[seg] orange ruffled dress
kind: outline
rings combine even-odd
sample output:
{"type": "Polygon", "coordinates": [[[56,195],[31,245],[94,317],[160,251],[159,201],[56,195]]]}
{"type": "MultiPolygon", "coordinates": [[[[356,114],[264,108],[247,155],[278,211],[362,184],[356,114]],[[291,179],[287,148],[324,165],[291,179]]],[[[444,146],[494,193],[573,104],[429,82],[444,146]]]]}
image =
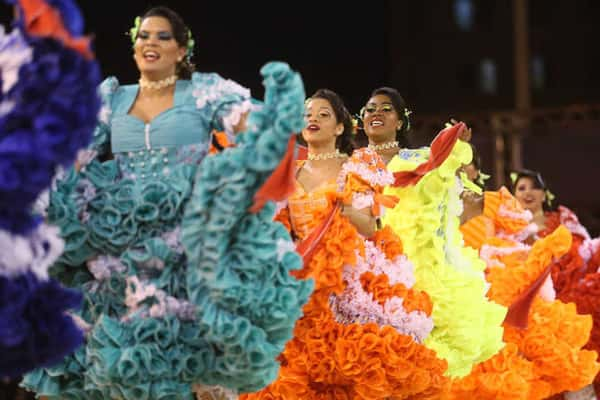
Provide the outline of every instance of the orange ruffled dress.
{"type": "MultiPolygon", "coordinates": [[[[569,252],[552,264],[552,277],[555,283],[557,298],[565,302],[572,302],[576,304],[578,313],[592,315],[593,321],[593,326],[590,339],[584,348],[600,353],[600,238],[592,239],[583,225],[581,225],[575,213],[566,207],[560,205],[557,210],[545,212],[545,229],[536,232],[538,237],[545,237],[553,232],[561,225],[567,226],[573,237],[573,242],[569,252]]],[[[594,383],[595,394],[600,394],[600,374],[597,374],[594,383]]]]}
{"type": "MultiPolygon", "coordinates": [[[[444,375],[447,363],[422,344],[433,327],[431,316],[431,302],[426,294],[412,288],[414,281],[412,266],[402,253],[401,241],[388,229],[380,230],[369,241],[361,236],[347,218],[336,211],[331,224],[320,240],[310,261],[303,269],[293,273],[299,278],[312,278],[315,282],[315,290],[304,310],[304,316],[297,322],[292,340],[287,343],[285,350],[280,357],[281,367],[277,380],[260,392],[241,396],[245,399],[433,399],[446,398],[450,382],[444,375]]],[[[299,240],[305,239],[331,212],[338,201],[358,209],[371,208],[376,216],[383,203],[389,203],[390,199],[382,195],[382,189],[392,177],[376,153],[365,148],[356,152],[344,165],[336,182],[326,182],[309,193],[299,185],[277,217],[288,226],[299,240]]]]}
{"type": "MultiPolygon", "coordinates": [[[[556,300],[552,280],[548,276],[529,309],[527,328],[521,329],[505,324],[504,340],[508,343],[503,350],[487,361],[477,365],[468,376],[452,382],[452,396],[456,399],[470,398],[479,399],[544,399],[561,392],[577,390],[589,384],[599,370],[600,366],[596,361],[596,352],[582,349],[588,340],[592,324],[591,316],[578,314],[574,304],[556,300]]],[[[487,263],[486,277],[491,285],[488,295],[493,301],[509,306],[542,275],[554,258],[558,258],[568,252],[571,245],[571,233],[564,227],[560,227],[543,239],[539,240],[531,247],[520,241],[529,236],[534,228],[530,224],[531,214],[521,208],[517,201],[504,187],[499,192],[485,192],[484,210],[483,214],[468,221],[461,228],[466,244],[478,248],[481,256],[487,263]]]]}

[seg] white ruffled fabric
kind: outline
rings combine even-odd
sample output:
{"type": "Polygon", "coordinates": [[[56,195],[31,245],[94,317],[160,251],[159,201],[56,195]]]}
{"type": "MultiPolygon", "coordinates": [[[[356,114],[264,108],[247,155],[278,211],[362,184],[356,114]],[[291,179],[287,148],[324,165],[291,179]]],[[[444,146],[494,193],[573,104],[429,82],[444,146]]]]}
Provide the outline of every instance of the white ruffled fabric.
{"type": "Polygon", "coordinates": [[[22,65],[31,62],[32,58],[32,50],[23,37],[18,29],[13,30],[10,34],[6,34],[4,27],[0,25],[0,68],[2,80],[2,93],[6,93],[18,82],[19,71],[22,65]]]}
{"type": "Polygon", "coordinates": [[[45,224],[41,224],[27,236],[16,235],[4,230],[0,230],[0,276],[8,277],[12,277],[29,272],[34,273],[39,280],[48,280],[48,269],[62,253],[64,248],[64,243],[60,236],[59,228],[45,224]]]}

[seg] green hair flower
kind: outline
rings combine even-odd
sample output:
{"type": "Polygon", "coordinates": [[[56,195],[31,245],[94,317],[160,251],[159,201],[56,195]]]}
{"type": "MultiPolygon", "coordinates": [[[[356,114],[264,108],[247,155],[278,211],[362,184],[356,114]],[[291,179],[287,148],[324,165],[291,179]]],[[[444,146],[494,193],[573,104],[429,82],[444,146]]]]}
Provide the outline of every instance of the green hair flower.
{"type": "Polygon", "coordinates": [[[546,198],[546,202],[548,206],[552,206],[553,200],[555,199],[555,195],[549,190],[547,189],[545,192],[546,198]]]}
{"type": "Polygon", "coordinates": [[[134,25],[132,28],[131,27],[129,33],[132,43],[132,45],[134,45],[137,38],[141,23],[141,16],[140,18],[139,16],[135,18],[134,25]]]}
{"type": "Polygon", "coordinates": [[[477,183],[481,186],[483,187],[485,184],[485,183],[491,176],[480,171],[479,170],[479,175],[477,179],[477,183]]]}
{"type": "Polygon", "coordinates": [[[189,60],[193,57],[194,51],[195,41],[193,38],[192,30],[188,29],[188,40],[186,50],[186,56],[189,62],[189,60]]]}

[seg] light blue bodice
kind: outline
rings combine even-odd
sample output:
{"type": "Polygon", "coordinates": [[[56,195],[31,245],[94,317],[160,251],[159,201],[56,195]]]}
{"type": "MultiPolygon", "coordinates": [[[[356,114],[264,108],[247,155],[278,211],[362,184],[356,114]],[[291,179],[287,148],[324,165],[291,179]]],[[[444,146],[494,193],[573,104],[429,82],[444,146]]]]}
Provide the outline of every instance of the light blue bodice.
{"type": "Polygon", "coordinates": [[[174,165],[191,164],[197,165],[207,154],[211,132],[215,130],[227,130],[226,121],[240,104],[249,99],[249,91],[231,81],[225,80],[216,74],[194,73],[191,80],[177,80],[172,107],[164,111],[147,123],[129,113],[138,94],[139,85],[120,85],[116,79],[111,77],[104,81],[101,88],[105,104],[105,108],[101,116],[102,122],[95,135],[94,146],[101,154],[111,151],[118,163],[122,177],[143,180],[171,174],[174,165]]]}

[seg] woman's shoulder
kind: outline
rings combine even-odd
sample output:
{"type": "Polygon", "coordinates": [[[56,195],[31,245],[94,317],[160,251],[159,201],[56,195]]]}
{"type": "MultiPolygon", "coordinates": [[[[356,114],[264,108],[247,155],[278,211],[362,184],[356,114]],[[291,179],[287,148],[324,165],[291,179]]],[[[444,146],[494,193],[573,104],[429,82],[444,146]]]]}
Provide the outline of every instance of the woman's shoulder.
{"type": "Polygon", "coordinates": [[[99,88],[100,95],[105,106],[108,106],[113,109],[124,99],[126,94],[136,93],[138,85],[134,84],[121,85],[118,79],[114,76],[109,76],[102,81],[99,88]]]}

